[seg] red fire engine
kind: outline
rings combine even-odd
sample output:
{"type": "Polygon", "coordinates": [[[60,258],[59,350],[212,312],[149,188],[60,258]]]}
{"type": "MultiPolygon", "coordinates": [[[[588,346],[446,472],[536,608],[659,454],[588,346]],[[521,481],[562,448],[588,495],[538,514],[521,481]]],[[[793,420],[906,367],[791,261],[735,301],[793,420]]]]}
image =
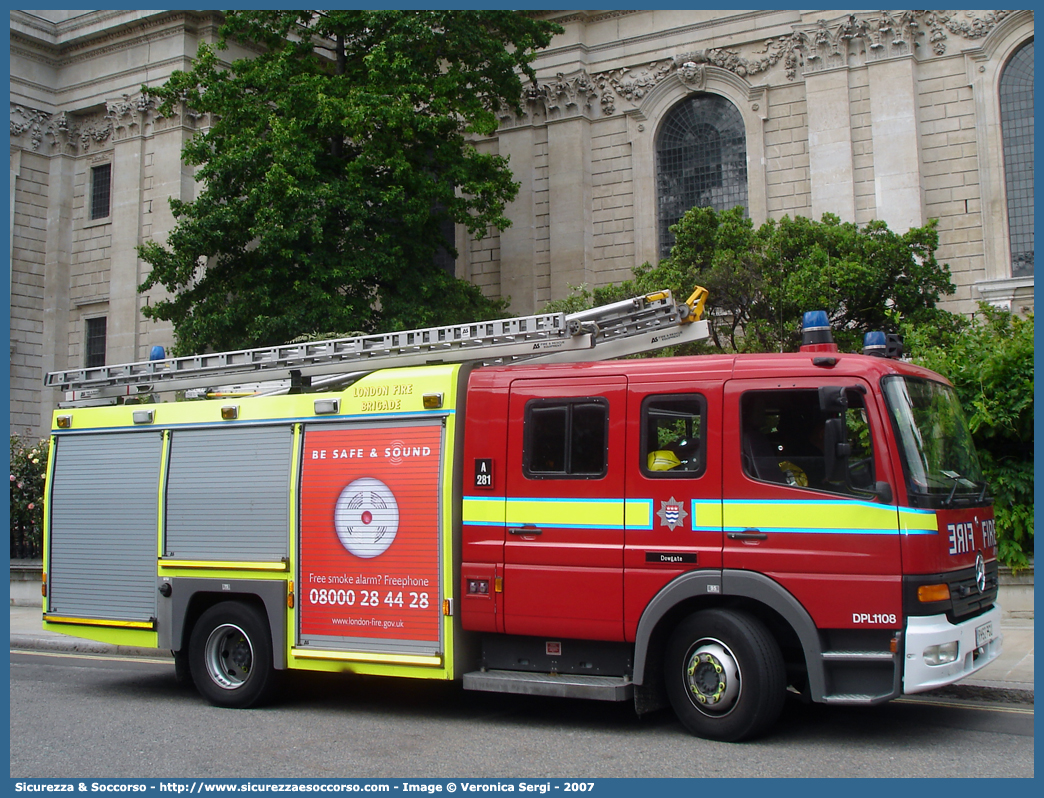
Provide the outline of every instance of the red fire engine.
{"type": "Polygon", "coordinates": [[[679,305],[665,292],[569,316],[550,315],[467,326],[49,374],[48,384],[73,393],[55,413],[47,493],[44,626],[80,637],[172,649],[177,667],[214,704],[244,708],[271,697],[280,672],[296,668],[463,681],[465,689],[630,701],[640,713],[669,704],[692,734],[739,741],[764,732],[778,719],[788,690],[811,702],[870,705],[951,683],[983,667],[1000,653],[996,544],[991,501],[954,390],[940,375],[890,357],[839,353],[817,317],[806,318],[807,344],[796,354],[602,360],[705,336],[701,295],[679,305]],[[115,396],[280,377],[291,381],[275,395],[147,404],[113,404],[115,396]]]}

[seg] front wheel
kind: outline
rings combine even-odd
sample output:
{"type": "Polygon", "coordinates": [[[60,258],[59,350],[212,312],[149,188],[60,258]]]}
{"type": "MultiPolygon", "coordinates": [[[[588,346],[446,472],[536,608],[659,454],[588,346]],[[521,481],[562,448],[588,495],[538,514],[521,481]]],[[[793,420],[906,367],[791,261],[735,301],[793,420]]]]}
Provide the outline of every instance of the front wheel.
{"type": "Polygon", "coordinates": [[[666,689],[673,708],[684,726],[695,736],[733,742],[751,738],[765,732],[778,718],[784,705],[786,684],[784,663],[778,643],[758,619],[746,612],[724,609],[711,609],[694,613],[679,624],[669,640],[665,654],[666,689]]]}
{"type": "Polygon", "coordinates": [[[274,689],[276,674],[273,664],[271,635],[265,617],[251,606],[237,602],[222,602],[205,611],[194,626],[190,639],[189,662],[192,679],[200,693],[213,705],[235,708],[246,708],[262,703],[274,689]]]}

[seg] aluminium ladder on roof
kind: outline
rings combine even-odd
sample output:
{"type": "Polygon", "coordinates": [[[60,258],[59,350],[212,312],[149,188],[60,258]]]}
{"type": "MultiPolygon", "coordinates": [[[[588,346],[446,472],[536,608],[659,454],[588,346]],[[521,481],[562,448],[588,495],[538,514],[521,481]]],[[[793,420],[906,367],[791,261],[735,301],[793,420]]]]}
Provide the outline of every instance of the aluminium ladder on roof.
{"type": "Polygon", "coordinates": [[[268,381],[372,371],[382,368],[471,361],[507,364],[518,362],[574,362],[609,359],[707,338],[707,323],[699,319],[707,292],[699,288],[687,301],[676,305],[669,289],[570,314],[555,313],[364,336],[52,372],[45,376],[45,386],[95,399],[225,385],[232,379],[240,381],[268,381]]]}

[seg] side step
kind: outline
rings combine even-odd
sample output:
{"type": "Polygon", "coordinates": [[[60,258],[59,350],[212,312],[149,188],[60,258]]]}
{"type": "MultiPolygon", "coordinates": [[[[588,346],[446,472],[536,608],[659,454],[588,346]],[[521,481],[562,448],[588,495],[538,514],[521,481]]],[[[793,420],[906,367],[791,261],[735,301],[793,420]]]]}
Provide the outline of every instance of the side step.
{"type": "Polygon", "coordinates": [[[892,699],[892,696],[881,696],[854,694],[840,694],[823,696],[822,703],[835,705],[864,706],[874,705],[884,703],[892,699]]]}
{"type": "Polygon", "coordinates": [[[884,703],[900,695],[900,673],[896,655],[890,651],[870,650],[833,650],[821,652],[821,657],[826,669],[827,683],[834,686],[830,693],[822,697],[822,703],[834,705],[869,706],[884,703]]]}
{"type": "Polygon", "coordinates": [[[824,661],[857,662],[891,662],[895,660],[895,655],[889,651],[825,651],[820,655],[824,661]]]}
{"type": "Polygon", "coordinates": [[[463,687],[467,690],[589,699],[607,701],[627,701],[633,698],[633,684],[628,676],[591,676],[579,674],[561,674],[500,670],[466,672],[463,677],[463,687]]]}

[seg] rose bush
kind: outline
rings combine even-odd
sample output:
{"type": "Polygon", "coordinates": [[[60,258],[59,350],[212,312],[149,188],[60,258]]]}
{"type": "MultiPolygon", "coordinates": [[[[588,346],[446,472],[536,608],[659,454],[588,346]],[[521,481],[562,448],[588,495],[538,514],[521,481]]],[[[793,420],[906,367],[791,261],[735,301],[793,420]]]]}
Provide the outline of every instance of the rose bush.
{"type": "Polygon", "coordinates": [[[38,558],[42,555],[43,509],[44,482],[49,452],[49,442],[45,440],[29,444],[16,436],[10,438],[10,502],[11,544],[10,555],[13,559],[38,558]]]}

